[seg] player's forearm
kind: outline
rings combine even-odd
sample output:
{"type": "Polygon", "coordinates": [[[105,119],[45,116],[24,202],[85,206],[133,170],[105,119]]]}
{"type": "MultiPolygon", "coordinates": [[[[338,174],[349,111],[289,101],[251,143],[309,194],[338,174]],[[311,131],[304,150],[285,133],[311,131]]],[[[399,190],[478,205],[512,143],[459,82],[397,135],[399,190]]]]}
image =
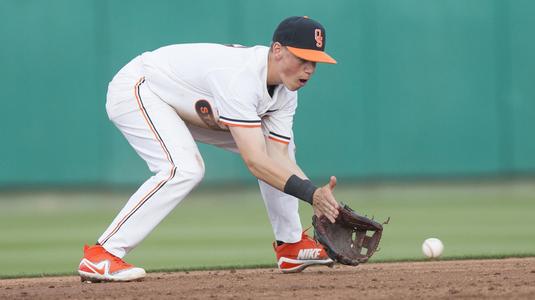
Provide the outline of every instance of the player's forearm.
{"type": "Polygon", "coordinates": [[[258,178],[285,193],[291,195],[312,205],[315,201],[317,195],[316,191],[319,190],[314,184],[307,180],[303,173],[296,164],[292,161],[288,164],[281,164],[281,161],[272,158],[265,154],[263,155],[256,155],[254,160],[244,159],[251,172],[258,178]],[[301,176],[297,175],[298,172],[301,176]]]}
{"type": "Polygon", "coordinates": [[[289,167],[293,172],[294,170],[294,174],[298,176],[303,179],[308,179],[308,177],[296,163],[288,158],[287,163],[289,167]]]}
{"type": "MultiPolygon", "coordinates": [[[[288,194],[292,192],[292,187],[299,189],[300,184],[305,184],[307,188],[301,190],[309,191],[313,189],[311,183],[303,183],[304,175],[302,171],[289,159],[288,152],[288,147],[268,142],[267,143],[260,128],[244,128],[236,126],[230,128],[231,133],[237,145],[243,160],[253,175],[259,179],[282,191],[289,187],[288,194]],[[294,178],[290,181],[287,187],[289,178],[294,178]]],[[[305,197],[297,192],[291,195],[293,195],[299,198],[302,196],[309,201],[311,197],[310,193],[306,193],[305,197]]]]}
{"type": "Polygon", "coordinates": [[[267,155],[271,158],[287,168],[294,174],[299,177],[303,179],[307,179],[307,176],[290,156],[289,150],[287,145],[283,145],[278,142],[273,142],[266,138],[266,145],[267,155]]]}
{"type": "Polygon", "coordinates": [[[289,156],[285,155],[281,155],[269,153],[267,154],[274,160],[275,160],[288,169],[294,174],[298,176],[303,179],[307,179],[308,178],[299,166],[292,160],[291,160],[289,156]]]}
{"type": "Polygon", "coordinates": [[[296,164],[288,166],[272,158],[267,155],[262,155],[254,158],[245,160],[246,165],[252,174],[259,179],[267,183],[281,191],[284,191],[285,184],[292,175],[296,175],[304,179],[304,174],[301,173],[303,172],[295,173],[299,171],[298,167],[296,171],[292,166],[296,164]]]}

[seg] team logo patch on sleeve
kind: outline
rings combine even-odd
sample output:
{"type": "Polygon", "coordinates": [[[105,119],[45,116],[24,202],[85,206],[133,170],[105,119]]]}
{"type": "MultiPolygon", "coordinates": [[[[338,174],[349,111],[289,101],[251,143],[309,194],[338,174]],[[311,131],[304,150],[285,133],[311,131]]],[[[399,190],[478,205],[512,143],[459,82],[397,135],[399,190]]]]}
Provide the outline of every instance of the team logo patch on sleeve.
{"type": "Polygon", "coordinates": [[[224,129],[220,127],[216,121],[210,104],[207,100],[203,99],[199,99],[195,104],[195,109],[198,115],[205,124],[210,128],[216,130],[221,130],[223,131],[224,129]]]}

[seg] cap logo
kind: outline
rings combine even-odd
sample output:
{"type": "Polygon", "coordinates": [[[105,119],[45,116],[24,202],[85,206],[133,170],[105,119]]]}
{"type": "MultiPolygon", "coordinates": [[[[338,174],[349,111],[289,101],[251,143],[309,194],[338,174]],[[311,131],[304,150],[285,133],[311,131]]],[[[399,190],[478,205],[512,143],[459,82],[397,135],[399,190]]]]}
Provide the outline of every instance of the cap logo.
{"type": "Polygon", "coordinates": [[[323,46],[323,37],[321,29],[315,29],[315,37],[316,45],[319,49],[320,48],[323,46]]]}

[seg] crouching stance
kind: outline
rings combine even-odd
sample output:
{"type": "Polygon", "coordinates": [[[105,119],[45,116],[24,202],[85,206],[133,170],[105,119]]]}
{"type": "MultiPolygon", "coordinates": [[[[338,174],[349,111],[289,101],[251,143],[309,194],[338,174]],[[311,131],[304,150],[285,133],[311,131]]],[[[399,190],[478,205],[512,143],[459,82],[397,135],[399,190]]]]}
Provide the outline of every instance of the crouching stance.
{"type": "Polygon", "coordinates": [[[329,265],[333,263],[327,256],[322,246],[303,232],[298,212],[298,198],[313,205],[315,215],[324,216],[333,222],[338,213],[338,205],[332,193],[337,179],[331,176],[329,183],[319,188],[313,185],[295,161],[292,125],[297,103],[297,90],[306,85],[315,71],[317,62],[336,63],[325,51],[325,30],[321,24],[306,17],[290,17],[281,22],[275,31],[271,46],[244,47],[214,44],[182,44],[166,46],[138,56],[121,69],[109,84],[106,108],[109,117],[154,174],[132,196],[94,246],[86,246],[79,268],[79,273],[83,281],[129,281],[143,278],[146,272],[125,262],[121,259],[142,241],[195,187],[204,176],[204,162],[195,142],[207,143],[240,154],[252,174],[258,178],[260,189],[275,235],[274,247],[281,272],[298,272],[311,265],[329,265]]]}

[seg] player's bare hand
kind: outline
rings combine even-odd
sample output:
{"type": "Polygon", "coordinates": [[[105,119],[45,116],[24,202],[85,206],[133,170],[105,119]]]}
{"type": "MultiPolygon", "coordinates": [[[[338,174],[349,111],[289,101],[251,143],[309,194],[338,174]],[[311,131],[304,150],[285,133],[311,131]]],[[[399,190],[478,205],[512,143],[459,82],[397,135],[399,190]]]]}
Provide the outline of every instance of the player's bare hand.
{"type": "Polygon", "coordinates": [[[338,211],[339,205],[334,196],[333,192],[336,185],[336,177],[331,175],[329,183],[322,187],[317,189],[314,193],[313,198],[313,207],[315,215],[319,217],[320,216],[324,215],[334,224],[338,215],[338,211]]]}

